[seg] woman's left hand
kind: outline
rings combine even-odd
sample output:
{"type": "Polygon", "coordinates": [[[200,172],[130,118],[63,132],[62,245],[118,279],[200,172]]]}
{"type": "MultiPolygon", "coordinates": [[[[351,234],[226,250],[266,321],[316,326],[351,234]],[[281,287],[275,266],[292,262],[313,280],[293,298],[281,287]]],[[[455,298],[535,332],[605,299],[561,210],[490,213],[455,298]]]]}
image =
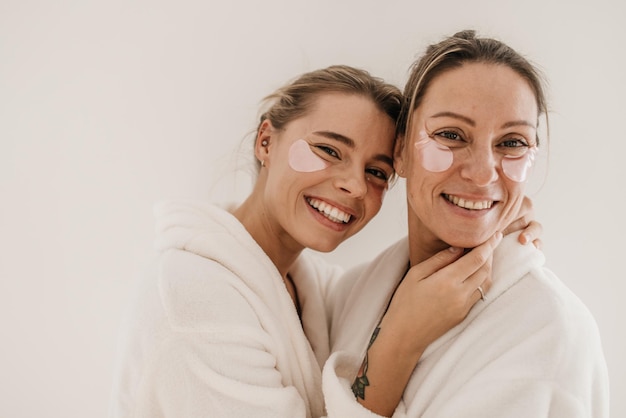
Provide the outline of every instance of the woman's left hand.
{"type": "Polygon", "coordinates": [[[525,244],[532,242],[536,248],[541,249],[542,247],[542,242],[540,238],[543,231],[543,227],[538,221],[534,220],[534,211],[531,199],[525,196],[518,212],[518,217],[503,230],[503,236],[518,231],[522,231],[518,238],[518,239],[521,244],[525,244]]]}

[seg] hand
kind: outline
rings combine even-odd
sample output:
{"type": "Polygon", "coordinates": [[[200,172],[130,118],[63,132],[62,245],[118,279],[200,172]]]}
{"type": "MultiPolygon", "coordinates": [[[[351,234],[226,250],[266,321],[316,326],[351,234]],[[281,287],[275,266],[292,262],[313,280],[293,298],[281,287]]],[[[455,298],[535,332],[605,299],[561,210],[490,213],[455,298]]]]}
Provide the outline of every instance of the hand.
{"type": "Polygon", "coordinates": [[[462,249],[449,249],[439,252],[429,259],[410,268],[394,294],[387,311],[373,334],[361,367],[351,387],[360,404],[379,415],[390,416],[397,406],[411,374],[427,346],[465,318],[469,311],[482,296],[477,286],[487,292],[491,285],[491,267],[492,253],[501,240],[503,234],[497,233],[486,242],[464,255],[462,249]]]}
{"type": "Polygon", "coordinates": [[[502,234],[496,234],[486,242],[462,256],[462,249],[449,249],[441,251],[429,259],[411,268],[399,286],[392,299],[388,310],[381,323],[381,328],[390,327],[397,329],[404,340],[411,344],[409,349],[421,352],[431,343],[465,318],[471,309],[482,296],[478,289],[479,285],[486,295],[491,285],[491,264],[493,252],[501,240],[502,234]]]}
{"type": "Polygon", "coordinates": [[[536,248],[541,249],[543,245],[540,237],[542,233],[543,229],[542,225],[538,222],[534,220],[534,214],[533,205],[531,199],[525,196],[519,210],[517,219],[516,219],[504,229],[503,234],[506,235],[518,231],[524,231],[518,236],[518,241],[524,245],[530,242],[534,244],[536,248]]]}

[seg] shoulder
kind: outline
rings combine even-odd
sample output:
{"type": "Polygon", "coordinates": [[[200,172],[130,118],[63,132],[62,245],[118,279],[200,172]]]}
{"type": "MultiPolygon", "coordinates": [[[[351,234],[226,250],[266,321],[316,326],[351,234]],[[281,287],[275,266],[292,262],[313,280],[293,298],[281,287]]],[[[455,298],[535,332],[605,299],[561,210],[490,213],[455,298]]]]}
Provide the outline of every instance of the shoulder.
{"type": "Polygon", "coordinates": [[[484,342],[482,348],[488,357],[485,368],[499,377],[503,373],[524,378],[517,381],[532,390],[549,383],[552,393],[554,408],[573,406],[584,403],[587,407],[602,408],[608,383],[607,370],[599,332],[595,319],[582,301],[547,268],[538,267],[531,270],[489,306],[479,317],[485,317],[486,321],[479,320],[481,333],[474,335],[484,342]]]}
{"type": "Polygon", "coordinates": [[[558,361],[577,359],[580,363],[574,367],[582,367],[583,363],[592,364],[603,359],[599,330],[594,318],[588,309],[578,297],[560,281],[558,277],[545,267],[537,267],[532,269],[494,301],[485,312],[486,323],[491,325],[492,331],[502,337],[508,334],[510,341],[524,341],[523,345],[529,349],[542,353],[538,358],[552,359],[550,365],[546,364],[547,368],[555,367],[558,361]]]}
{"type": "Polygon", "coordinates": [[[595,319],[590,311],[578,296],[570,289],[550,270],[544,267],[532,271],[530,275],[534,281],[537,288],[536,293],[546,308],[547,313],[554,327],[568,345],[569,350],[591,350],[601,357],[600,333],[595,319]]]}
{"type": "Polygon", "coordinates": [[[577,295],[568,288],[550,269],[543,267],[532,269],[525,277],[522,286],[527,286],[528,290],[526,295],[526,299],[529,304],[534,301],[534,305],[538,305],[539,311],[545,314],[555,322],[560,323],[562,327],[568,329],[572,332],[578,333],[584,331],[597,331],[596,323],[590,311],[577,295]]]}
{"type": "Polygon", "coordinates": [[[494,303],[490,310],[506,317],[522,319],[527,326],[536,322],[536,326],[541,327],[549,325],[556,328],[561,336],[569,335],[574,336],[587,332],[593,333],[597,332],[595,321],[590,312],[578,297],[549,269],[545,265],[545,258],[542,252],[530,245],[522,246],[516,241],[516,237],[511,236],[505,238],[494,254],[493,269],[494,284],[489,293],[494,303]]]}
{"type": "Polygon", "coordinates": [[[157,270],[157,280],[159,293],[163,307],[172,327],[179,330],[187,330],[206,331],[220,329],[229,329],[236,325],[258,326],[257,316],[251,302],[253,298],[252,292],[238,276],[221,263],[186,251],[171,249],[162,253],[158,261],[157,270]]]}

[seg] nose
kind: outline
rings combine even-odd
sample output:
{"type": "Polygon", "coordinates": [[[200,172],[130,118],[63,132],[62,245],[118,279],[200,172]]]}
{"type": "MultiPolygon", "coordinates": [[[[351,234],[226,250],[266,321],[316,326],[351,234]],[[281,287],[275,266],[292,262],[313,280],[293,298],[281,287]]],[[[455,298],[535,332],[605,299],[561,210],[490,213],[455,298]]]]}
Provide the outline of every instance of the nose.
{"type": "Polygon", "coordinates": [[[363,198],[367,192],[367,185],[364,171],[353,170],[352,172],[339,173],[335,178],[334,183],[335,187],[347,193],[352,197],[359,199],[363,198]]]}
{"type": "Polygon", "coordinates": [[[491,150],[481,150],[465,159],[461,171],[461,176],[479,186],[486,186],[496,181],[498,178],[497,166],[495,158],[491,150]]]}

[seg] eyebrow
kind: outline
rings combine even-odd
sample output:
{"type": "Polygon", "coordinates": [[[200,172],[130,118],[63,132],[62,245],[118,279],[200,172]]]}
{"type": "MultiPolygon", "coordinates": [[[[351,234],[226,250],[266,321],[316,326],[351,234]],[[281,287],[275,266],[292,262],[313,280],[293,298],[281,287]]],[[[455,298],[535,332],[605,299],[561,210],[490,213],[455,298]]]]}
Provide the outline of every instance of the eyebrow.
{"type": "MultiPolygon", "coordinates": [[[[458,119],[463,121],[470,125],[470,126],[475,127],[477,123],[472,119],[467,117],[460,114],[448,111],[444,111],[431,116],[431,118],[446,117],[450,117],[458,119]]],[[[506,122],[500,127],[503,129],[515,126],[528,126],[536,130],[536,126],[530,122],[523,120],[516,120],[514,121],[506,122]]]]}
{"type": "Polygon", "coordinates": [[[528,126],[534,129],[536,129],[535,125],[527,121],[523,120],[516,120],[518,121],[514,121],[508,122],[502,125],[502,128],[507,128],[515,126],[528,126]]]}
{"type": "Polygon", "coordinates": [[[452,112],[448,111],[444,111],[435,114],[431,116],[431,118],[448,117],[459,119],[474,127],[476,126],[476,124],[474,120],[465,116],[452,112]]]}
{"type": "MultiPolygon", "coordinates": [[[[356,148],[355,147],[355,141],[352,139],[341,134],[331,131],[316,131],[312,134],[317,135],[340,142],[352,149],[356,148]]],[[[374,160],[382,162],[387,164],[393,167],[393,158],[387,155],[383,154],[378,154],[373,157],[374,160]]]]}
{"type": "Polygon", "coordinates": [[[329,139],[332,139],[342,143],[351,148],[355,148],[355,141],[350,138],[338,133],[330,131],[315,131],[314,134],[317,135],[325,137],[329,139]]]}

